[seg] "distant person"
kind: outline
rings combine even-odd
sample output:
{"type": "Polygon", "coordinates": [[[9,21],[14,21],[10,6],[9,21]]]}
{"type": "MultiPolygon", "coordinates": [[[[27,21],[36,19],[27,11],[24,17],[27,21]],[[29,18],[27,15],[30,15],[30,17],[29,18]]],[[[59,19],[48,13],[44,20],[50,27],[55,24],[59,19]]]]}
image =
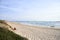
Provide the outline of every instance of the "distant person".
{"type": "Polygon", "coordinates": [[[16,30],[16,28],[13,29],[16,30]]]}

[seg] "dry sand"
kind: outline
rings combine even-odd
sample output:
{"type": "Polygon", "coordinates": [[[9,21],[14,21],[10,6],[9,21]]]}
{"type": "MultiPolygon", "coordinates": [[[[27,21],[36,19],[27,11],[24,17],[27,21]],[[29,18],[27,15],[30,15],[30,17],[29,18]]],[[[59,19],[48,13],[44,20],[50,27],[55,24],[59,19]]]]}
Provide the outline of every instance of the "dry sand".
{"type": "Polygon", "coordinates": [[[7,22],[13,29],[15,27],[17,29],[12,31],[20,35],[29,39],[30,40],[60,40],[60,29],[54,28],[49,28],[39,27],[26,25],[21,24],[13,22],[7,22]]]}

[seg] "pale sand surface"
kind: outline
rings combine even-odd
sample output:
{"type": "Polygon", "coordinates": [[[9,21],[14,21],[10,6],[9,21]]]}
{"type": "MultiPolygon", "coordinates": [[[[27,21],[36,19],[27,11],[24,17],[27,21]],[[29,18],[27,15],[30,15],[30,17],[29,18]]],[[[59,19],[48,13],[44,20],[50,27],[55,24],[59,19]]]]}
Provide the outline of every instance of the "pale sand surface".
{"type": "Polygon", "coordinates": [[[13,29],[15,26],[16,30],[12,31],[20,35],[29,39],[30,40],[60,40],[60,29],[52,28],[46,28],[42,27],[30,26],[17,23],[13,22],[6,22],[11,26],[12,26],[13,29]]]}

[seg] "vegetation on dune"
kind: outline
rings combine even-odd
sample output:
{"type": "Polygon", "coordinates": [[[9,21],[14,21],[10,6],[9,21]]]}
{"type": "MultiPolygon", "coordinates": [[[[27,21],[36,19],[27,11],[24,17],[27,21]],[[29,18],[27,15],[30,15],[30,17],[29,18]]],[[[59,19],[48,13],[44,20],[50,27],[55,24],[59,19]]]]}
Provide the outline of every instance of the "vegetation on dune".
{"type": "Polygon", "coordinates": [[[14,33],[13,32],[6,29],[0,27],[0,40],[28,40],[28,39],[20,36],[14,33]]]}
{"type": "Polygon", "coordinates": [[[5,21],[6,20],[0,20],[0,23],[6,24],[5,21]]]}
{"type": "Polygon", "coordinates": [[[11,26],[7,24],[5,20],[0,20],[0,27],[4,28],[8,28],[9,27],[10,29],[11,26]]]}
{"type": "Polygon", "coordinates": [[[6,23],[5,20],[0,20],[0,40],[28,40],[28,39],[19,35],[18,35],[11,31],[4,27],[10,26],[8,27],[12,27],[6,23]],[[3,25],[4,25],[4,26],[3,27],[3,25]]]}
{"type": "Polygon", "coordinates": [[[6,20],[0,20],[0,22],[1,24],[8,25],[5,21],[6,20]]]}

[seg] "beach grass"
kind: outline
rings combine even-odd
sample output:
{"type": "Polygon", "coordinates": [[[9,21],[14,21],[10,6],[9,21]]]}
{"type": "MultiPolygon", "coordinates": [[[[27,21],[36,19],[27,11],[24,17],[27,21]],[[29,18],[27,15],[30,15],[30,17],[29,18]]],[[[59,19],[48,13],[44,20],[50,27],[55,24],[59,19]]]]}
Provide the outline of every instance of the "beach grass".
{"type": "Polygon", "coordinates": [[[11,31],[7,30],[8,29],[2,28],[0,26],[0,40],[28,40],[28,39],[20,36],[16,34],[11,31]]]}

